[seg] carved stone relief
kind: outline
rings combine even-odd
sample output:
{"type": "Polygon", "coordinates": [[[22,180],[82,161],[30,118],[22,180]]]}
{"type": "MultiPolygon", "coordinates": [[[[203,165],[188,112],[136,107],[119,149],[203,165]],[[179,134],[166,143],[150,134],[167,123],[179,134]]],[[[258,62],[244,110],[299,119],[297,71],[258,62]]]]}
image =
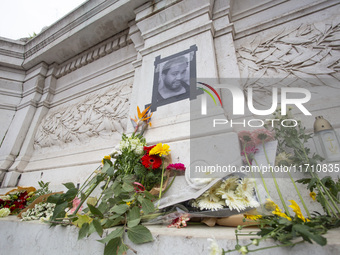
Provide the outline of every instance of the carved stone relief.
{"type": "Polygon", "coordinates": [[[132,85],[126,83],[116,84],[104,93],[90,95],[78,103],[62,109],[57,109],[48,113],[42,121],[37,131],[34,141],[34,148],[37,149],[45,147],[60,146],[70,143],[83,143],[91,137],[108,136],[116,132],[123,133],[126,127],[126,121],[129,108],[129,99],[131,92],[132,85]]]}
{"type": "Polygon", "coordinates": [[[282,86],[289,86],[299,80],[299,86],[328,86],[334,88],[340,88],[340,61],[340,23],[326,25],[322,28],[311,25],[302,25],[291,30],[286,29],[270,37],[265,37],[265,41],[258,36],[246,47],[242,47],[237,50],[238,60],[239,66],[241,71],[242,83],[243,88],[252,87],[255,92],[262,93],[270,93],[273,85],[277,85],[278,80],[274,80],[271,85],[270,79],[265,82],[259,78],[278,78],[282,82],[282,86]]]}

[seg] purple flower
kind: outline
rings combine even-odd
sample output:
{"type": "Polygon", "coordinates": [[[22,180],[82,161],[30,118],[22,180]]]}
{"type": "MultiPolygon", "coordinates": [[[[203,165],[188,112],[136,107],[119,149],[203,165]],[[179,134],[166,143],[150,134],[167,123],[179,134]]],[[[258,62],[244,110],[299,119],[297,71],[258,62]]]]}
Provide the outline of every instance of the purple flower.
{"type": "Polygon", "coordinates": [[[186,167],[185,168],[184,164],[180,163],[176,163],[174,164],[169,164],[166,169],[169,170],[185,171],[186,167]]]}

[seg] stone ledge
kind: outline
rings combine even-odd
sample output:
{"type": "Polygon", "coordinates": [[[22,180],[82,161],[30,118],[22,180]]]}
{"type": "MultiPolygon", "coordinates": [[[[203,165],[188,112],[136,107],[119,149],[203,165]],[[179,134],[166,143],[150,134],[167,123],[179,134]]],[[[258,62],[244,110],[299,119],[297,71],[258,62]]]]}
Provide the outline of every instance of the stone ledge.
{"type": "MultiPolygon", "coordinates": [[[[66,255],[80,254],[103,255],[104,245],[96,241],[100,238],[96,233],[87,238],[77,241],[78,231],[75,227],[63,227],[61,226],[51,227],[47,224],[41,223],[36,221],[22,222],[14,216],[0,219],[0,246],[2,251],[6,251],[6,255],[12,255],[23,254],[28,255],[32,254],[36,255],[51,254],[49,255],[60,254],[66,255]]],[[[168,228],[164,225],[153,225],[148,227],[151,231],[154,238],[154,242],[140,245],[135,245],[128,241],[125,242],[138,252],[138,255],[163,254],[189,255],[192,254],[209,254],[209,243],[206,239],[214,237],[220,246],[226,249],[232,249],[235,245],[235,228],[218,226],[214,227],[210,227],[199,225],[189,225],[188,227],[180,229],[168,228]]],[[[340,229],[333,229],[326,236],[329,245],[322,247],[316,244],[311,245],[307,243],[291,247],[279,248],[264,250],[254,253],[263,255],[276,253],[274,255],[293,254],[340,254],[340,244],[339,240],[340,234],[340,229]]],[[[248,237],[243,237],[240,241],[241,245],[249,243],[248,237]]],[[[275,244],[271,241],[267,241],[262,244],[269,246],[275,244]]],[[[127,254],[134,254],[130,250],[127,254]]],[[[236,251],[229,254],[238,254],[236,251]]]]}

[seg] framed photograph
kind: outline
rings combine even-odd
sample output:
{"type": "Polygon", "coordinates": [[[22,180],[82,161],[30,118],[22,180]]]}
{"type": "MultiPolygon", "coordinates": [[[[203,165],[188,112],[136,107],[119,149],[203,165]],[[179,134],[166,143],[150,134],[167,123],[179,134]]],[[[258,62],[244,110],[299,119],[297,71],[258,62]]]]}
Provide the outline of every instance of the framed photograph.
{"type": "MultiPolygon", "coordinates": [[[[157,107],[189,98],[191,100],[197,98],[196,79],[196,53],[197,49],[196,45],[192,45],[189,49],[164,58],[157,56],[154,63],[155,66],[154,71],[153,90],[152,94],[151,111],[153,112],[157,110],[157,107]]],[[[149,103],[146,107],[150,105],[149,103]]]]}

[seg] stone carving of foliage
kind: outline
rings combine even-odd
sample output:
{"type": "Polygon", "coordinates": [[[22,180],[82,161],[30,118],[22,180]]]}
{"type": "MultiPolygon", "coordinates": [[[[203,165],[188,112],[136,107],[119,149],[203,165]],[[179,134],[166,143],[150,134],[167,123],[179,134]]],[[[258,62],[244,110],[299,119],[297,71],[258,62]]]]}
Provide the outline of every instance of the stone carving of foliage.
{"type": "Polygon", "coordinates": [[[242,83],[243,88],[252,87],[255,92],[262,93],[270,93],[272,86],[278,84],[276,79],[271,85],[270,79],[259,79],[262,78],[279,78],[283,86],[289,86],[298,79],[300,86],[318,86],[323,85],[336,88],[340,88],[340,76],[339,72],[340,68],[340,24],[332,24],[330,25],[325,25],[324,29],[318,29],[313,25],[304,25],[289,31],[285,29],[279,33],[269,38],[267,36],[264,41],[257,37],[251,42],[250,46],[242,47],[237,50],[238,60],[239,66],[241,71],[242,83]]]}
{"type": "Polygon", "coordinates": [[[37,131],[34,142],[35,149],[54,146],[56,145],[61,146],[68,143],[83,143],[91,137],[106,136],[111,135],[115,132],[123,133],[126,127],[126,121],[129,108],[129,99],[131,92],[131,86],[124,84],[120,84],[109,89],[105,93],[87,96],[84,100],[74,105],[48,113],[42,121],[37,131]]]}

